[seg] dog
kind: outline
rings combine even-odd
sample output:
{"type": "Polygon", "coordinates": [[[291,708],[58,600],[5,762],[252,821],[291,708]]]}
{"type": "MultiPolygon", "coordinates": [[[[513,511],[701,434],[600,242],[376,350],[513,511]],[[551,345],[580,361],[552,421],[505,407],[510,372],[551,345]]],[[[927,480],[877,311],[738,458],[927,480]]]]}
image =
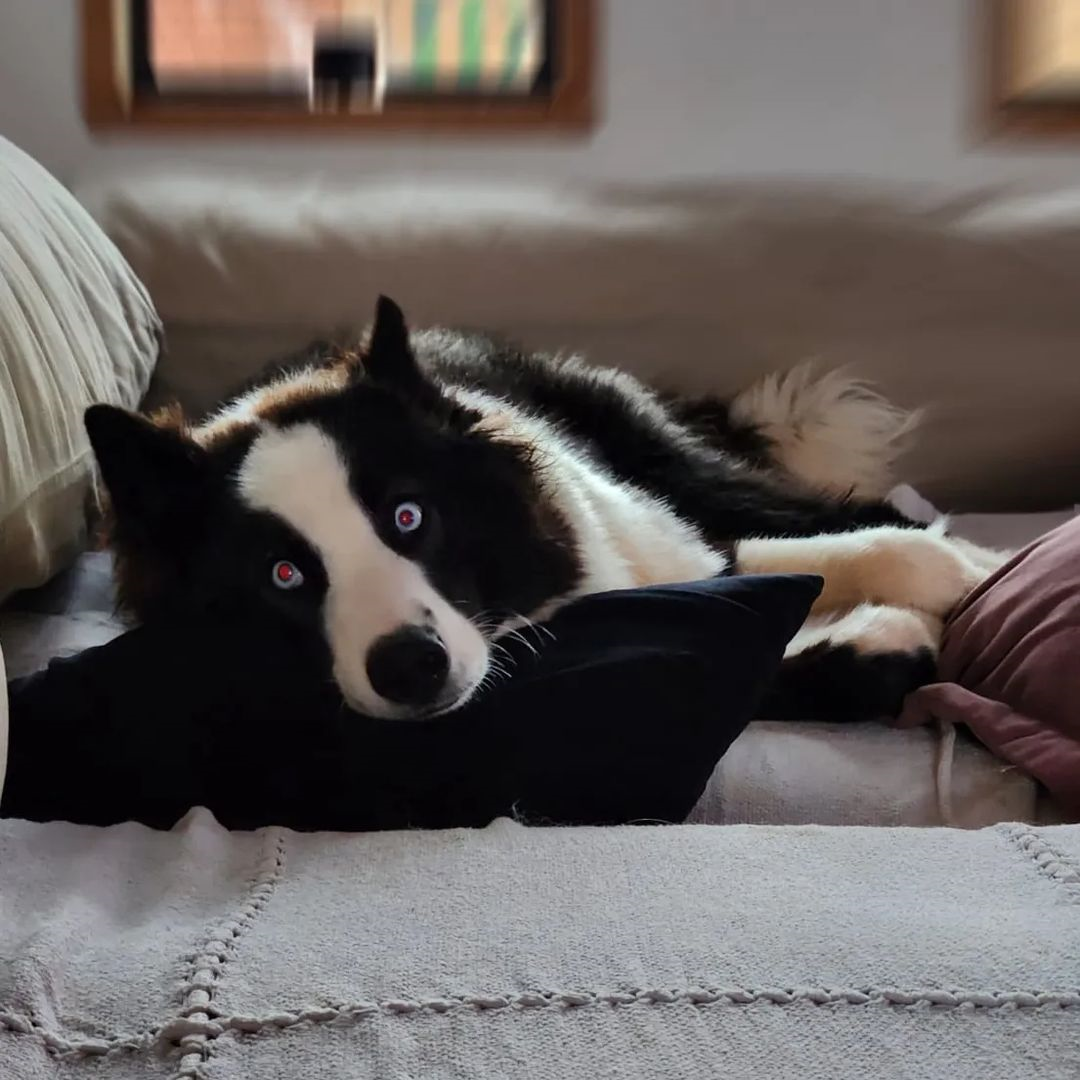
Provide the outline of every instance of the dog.
{"type": "Polygon", "coordinates": [[[497,664],[498,639],[538,623],[578,596],[601,591],[730,574],[791,572],[821,574],[825,584],[810,621],[791,644],[777,685],[761,709],[763,717],[854,720],[894,713],[906,692],[931,678],[943,616],[1002,559],[910,521],[871,491],[908,421],[879,398],[836,377],[768,381],[730,402],[668,398],[620,371],[590,367],[578,358],[527,354],[483,336],[437,331],[410,334],[400,307],[383,297],[366,341],[354,349],[320,349],[308,362],[260,382],[196,425],[171,408],[147,418],[102,404],[87,409],[85,424],[107,490],[109,542],[115,552],[119,603],[141,621],[175,613],[240,607],[280,617],[322,645],[343,700],[358,712],[389,719],[419,719],[453,711],[477,693],[497,664]]]}

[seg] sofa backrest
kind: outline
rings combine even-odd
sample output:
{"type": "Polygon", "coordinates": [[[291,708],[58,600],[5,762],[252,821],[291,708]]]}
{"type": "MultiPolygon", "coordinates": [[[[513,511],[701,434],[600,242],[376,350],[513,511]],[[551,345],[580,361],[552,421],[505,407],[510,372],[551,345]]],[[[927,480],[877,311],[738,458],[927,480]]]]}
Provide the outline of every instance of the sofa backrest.
{"type": "Polygon", "coordinates": [[[1080,226],[1046,220],[1064,204],[975,197],[936,204],[909,196],[768,188],[597,189],[489,184],[423,185],[369,179],[337,186],[188,176],[145,176],[86,189],[82,195],[148,286],[168,329],[169,355],[161,365],[158,394],[178,396],[194,409],[206,406],[262,365],[327,334],[363,326],[378,292],[397,298],[415,325],[445,324],[496,331],[536,348],[573,350],[687,392],[732,393],[762,374],[815,356],[823,366],[850,366],[904,406],[928,408],[922,435],[901,468],[901,477],[949,508],[1032,509],[1074,504],[1080,491],[1080,303],[1080,226]]]}

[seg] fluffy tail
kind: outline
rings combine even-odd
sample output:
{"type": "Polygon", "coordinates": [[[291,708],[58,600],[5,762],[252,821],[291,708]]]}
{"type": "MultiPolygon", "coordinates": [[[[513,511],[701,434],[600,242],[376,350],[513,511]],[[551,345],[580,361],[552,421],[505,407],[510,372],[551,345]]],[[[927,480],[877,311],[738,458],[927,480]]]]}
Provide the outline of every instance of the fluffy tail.
{"type": "Polygon", "coordinates": [[[729,405],[732,424],[753,428],[769,443],[769,456],[775,464],[818,490],[839,495],[853,494],[868,498],[883,497],[893,485],[892,464],[907,446],[909,436],[919,419],[919,414],[901,410],[864,383],[836,370],[819,374],[809,361],[786,373],[767,376],[736,397],[729,405]]]}

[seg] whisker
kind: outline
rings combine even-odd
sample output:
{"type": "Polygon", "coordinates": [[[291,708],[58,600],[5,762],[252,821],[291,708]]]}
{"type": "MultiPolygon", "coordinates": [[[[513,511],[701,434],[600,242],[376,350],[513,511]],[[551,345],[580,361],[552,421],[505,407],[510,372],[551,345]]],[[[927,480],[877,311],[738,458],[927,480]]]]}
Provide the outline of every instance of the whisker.
{"type": "Polygon", "coordinates": [[[505,646],[496,641],[490,642],[490,647],[493,652],[497,651],[507,663],[516,667],[518,663],[518,658],[513,655],[505,646]]]}
{"type": "Polygon", "coordinates": [[[556,635],[546,626],[542,624],[538,624],[526,618],[525,620],[527,627],[533,631],[537,636],[538,640],[541,640],[541,635],[546,634],[550,641],[556,641],[556,635]]]}
{"type": "Polygon", "coordinates": [[[501,677],[497,677],[490,669],[481,680],[477,687],[476,692],[477,697],[494,690],[509,677],[504,672],[501,677]]]}
{"type": "MultiPolygon", "coordinates": [[[[547,643],[542,635],[546,635],[547,639],[554,642],[557,636],[547,627],[541,624],[537,624],[527,617],[518,612],[510,612],[512,616],[522,624],[523,629],[532,631],[535,636],[537,644],[542,646],[547,643]]],[[[523,643],[532,648],[531,644],[517,628],[508,626],[506,633],[515,637],[523,643]]]]}
{"type": "Polygon", "coordinates": [[[506,633],[530,650],[534,657],[539,657],[539,651],[532,643],[528,641],[520,631],[515,629],[511,629],[506,633]]]}

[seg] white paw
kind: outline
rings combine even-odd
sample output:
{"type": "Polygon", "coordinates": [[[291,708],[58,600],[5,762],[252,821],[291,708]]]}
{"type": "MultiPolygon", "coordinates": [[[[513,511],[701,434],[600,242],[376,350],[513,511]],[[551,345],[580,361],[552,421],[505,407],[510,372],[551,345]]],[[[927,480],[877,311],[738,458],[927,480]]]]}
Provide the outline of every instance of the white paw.
{"type": "Polygon", "coordinates": [[[973,589],[988,577],[992,569],[990,560],[974,558],[967,545],[956,543],[935,530],[916,530],[890,529],[869,540],[865,558],[860,563],[860,577],[865,596],[874,603],[911,608],[943,618],[973,589]]]}
{"type": "Polygon", "coordinates": [[[936,655],[939,650],[943,624],[940,618],[916,610],[868,605],[859,605],[844,621],[846,631],[843,640],[849,641],[860,653],[912,653],[927,649],[936,655]]]}
{"type": "Polygon", "coordinates": [[[936,655],[939,651],[943,623],[938,617],[910,609],[869,604],[861,604],[845,614],[809,619],[787,648],[784,656],[793,656],[811,647],[825,643],[835,646],[850,644],[861,654],[900,653],[911,654],[926,650],[936,655]]]}
{"type": "Polygon", "coordinates": [[[993,574],[1014,556],[1017,552],[992,549],[980,546],[970,541],[955,537],[949,537],[949,542],[953,545],[975,564],[982,568],[987,576],[993,574]]]}

